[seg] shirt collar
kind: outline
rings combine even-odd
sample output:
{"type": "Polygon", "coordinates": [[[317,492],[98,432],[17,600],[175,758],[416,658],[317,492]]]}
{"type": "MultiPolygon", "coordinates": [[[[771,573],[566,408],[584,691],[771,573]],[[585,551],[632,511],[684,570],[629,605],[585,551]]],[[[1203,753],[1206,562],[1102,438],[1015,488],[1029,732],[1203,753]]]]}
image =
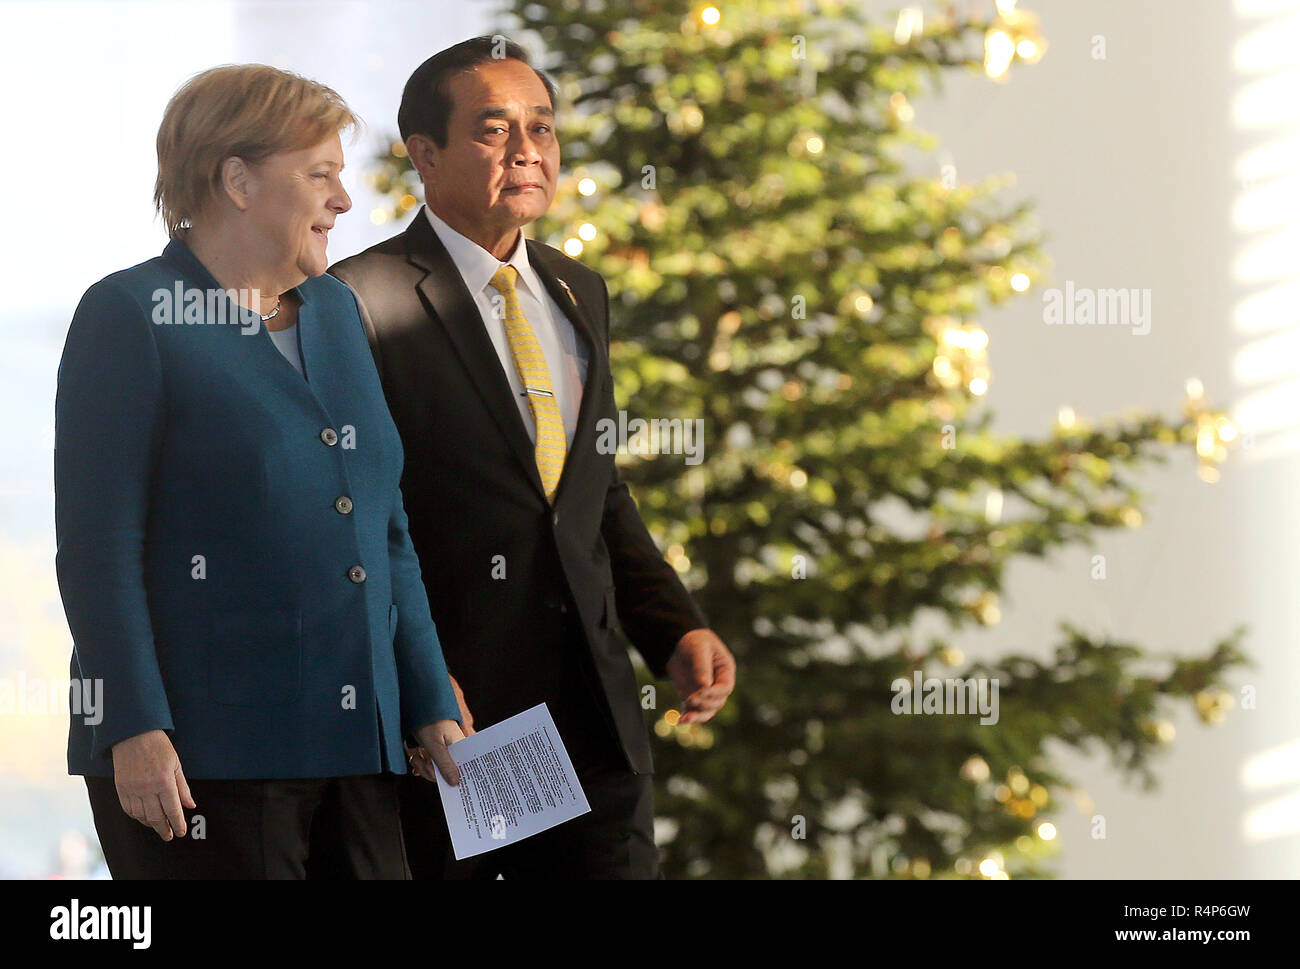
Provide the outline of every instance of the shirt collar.
{"type": "Polygon", "coordinates": [[[518,274],[518,283],[522,284],[534,298],[541,300],[543,290],[539,279],[529,263],[526,242],[523,233],[519,231],[515,246],[508,259],[502,262],[481,246],[459,233],[438,216],[426,204],[424,211],[431,225],[451,257],[472,295],[477,296],[489,283],[500,267],[507,264],[514,266],[518,274]]]}

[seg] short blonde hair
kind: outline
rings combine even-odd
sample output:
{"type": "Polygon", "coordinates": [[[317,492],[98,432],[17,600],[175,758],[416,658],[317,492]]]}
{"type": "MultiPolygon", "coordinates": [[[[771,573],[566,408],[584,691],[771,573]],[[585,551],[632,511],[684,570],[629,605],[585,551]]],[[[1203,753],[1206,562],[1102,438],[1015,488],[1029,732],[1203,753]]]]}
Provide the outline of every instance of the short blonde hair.
{"type": "Polygon", "coordinates": [[[360,126],[360,120],[337,93],[329,87],[296,74],[260,64],[219,66],[193,76],[175,93],[167,105],[157,136],[158,171],[153,201],[171,236],[188,227],[217,193],[223,161],[235,155],[254,165],[275,153],[312,147],[333,133],[360,126]]]}

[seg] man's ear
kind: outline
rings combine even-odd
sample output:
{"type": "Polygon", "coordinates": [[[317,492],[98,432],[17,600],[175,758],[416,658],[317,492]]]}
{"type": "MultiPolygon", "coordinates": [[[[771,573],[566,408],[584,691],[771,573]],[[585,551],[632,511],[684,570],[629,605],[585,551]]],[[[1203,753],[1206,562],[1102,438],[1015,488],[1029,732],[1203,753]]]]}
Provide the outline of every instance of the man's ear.
{"type": "Polygon", "coordinates": [[[409,136],[405,143],[408,156],[423,181],[428,182],[432,180],[434,174],[438,149],[432,138],[423,134],[416,133],[409,136]]]}
{"type": "Polygon", "coordinates": [[[249,181],[250,173],[247,165],[241,157],[231,156],[222,163],[219,174],[220,188],[240,211],[245,211],[251,203],[249,198],[250,190],[249,181]]]}

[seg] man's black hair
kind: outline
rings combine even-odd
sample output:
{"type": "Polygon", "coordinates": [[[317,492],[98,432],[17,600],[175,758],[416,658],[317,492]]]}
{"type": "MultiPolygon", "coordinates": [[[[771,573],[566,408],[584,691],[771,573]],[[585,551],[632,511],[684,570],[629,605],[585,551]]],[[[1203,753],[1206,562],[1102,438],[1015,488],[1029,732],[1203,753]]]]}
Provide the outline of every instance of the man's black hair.
{"type": "MultiPolygon", "coordinates": [[[[450,93],[450,79],[462,71],[492,61],[514,59],[531,66],[526,51],[518,44],[498,35],[475,37],[447,48],[430,57],[415,70],[405,85],[398,113],[398,127],[403,142],[413,134],[423,134],[430,137],[440,148],[446,147],[448,136],[448,124],[453,108],[450,93]]],[[[545,86],[554,111],[557,98],[557,89],[549,77],[539,69],[533,69],[545,86]]]]}

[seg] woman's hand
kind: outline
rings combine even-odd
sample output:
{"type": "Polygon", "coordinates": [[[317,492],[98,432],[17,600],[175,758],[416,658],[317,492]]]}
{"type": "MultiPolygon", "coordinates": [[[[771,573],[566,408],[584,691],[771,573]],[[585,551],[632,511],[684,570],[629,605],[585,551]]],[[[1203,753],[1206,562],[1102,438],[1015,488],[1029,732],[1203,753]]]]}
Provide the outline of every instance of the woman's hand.
{"type": "Polygon", "coordinates": [[[463,733],[466,738],[473,735],[475,731],[473,727],[473,716],[469,710],[462,690],[454,676],[448,676],[453,689],[461,715],[461,722],[463,733]]]}
{"type": "Polygon", "coordinates": [[[183,774],[178,756],[166,732],[158,728],[113,744],[112,751],[116,788],[123,811],[141,823],[153,828],[163,841],[186,835],[186,823],[182,807],[192,809],[196,806],[183,774]]]}
{"type": "Polygon", "coordinates": [[[414,750],[407,746],[408,760],[414,773],[433,783],[436,778],[434,771],[435,766],[450,786],[457,786],[460,782],[459,771],[447,748],[465,737],[460,725],[456,720],[447,719],[435,721],[417,730],[416,737],[422,746],[414,750]]]}

